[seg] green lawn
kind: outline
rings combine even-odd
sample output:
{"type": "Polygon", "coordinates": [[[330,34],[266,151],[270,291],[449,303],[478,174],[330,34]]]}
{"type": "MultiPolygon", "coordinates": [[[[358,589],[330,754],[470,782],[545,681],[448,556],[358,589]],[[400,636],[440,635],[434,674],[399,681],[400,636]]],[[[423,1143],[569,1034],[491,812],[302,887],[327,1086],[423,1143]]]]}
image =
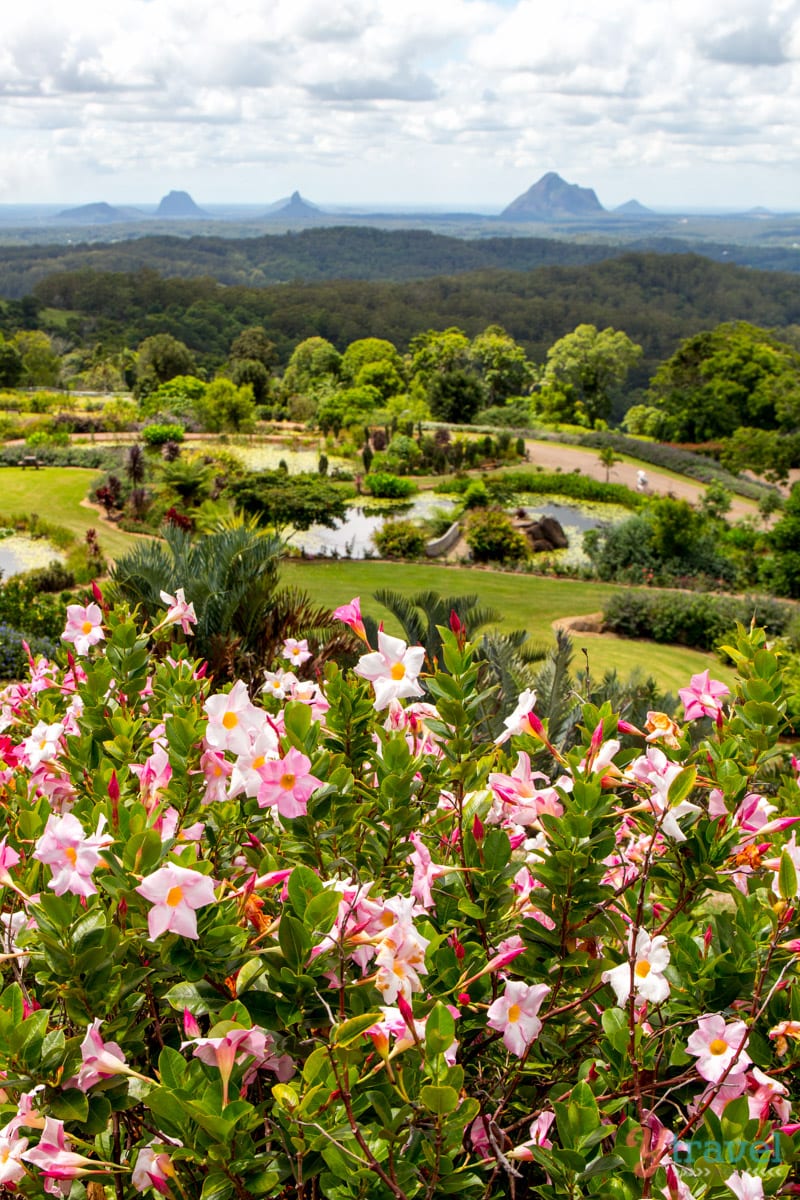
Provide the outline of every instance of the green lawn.
{"type": "MultiPolygon", "coordinates": [[[[408,593],[430,588],[444,594],[478,593],[483,603],[499,609],[504,615],[499,627],[503,629],[525,628],[536,641],[552,642],[552,622],[558,618],[589,614],[601,610],[607,597],[619,589],[613,585],[423,564],[397,564],[338,560],[331,562],[291,561],[282,569],[285,582],[305,589],[315,601],[334,607],[361,595],[362,610],[385,619],[389,632],[400,632],[390,617],[371,597],[381,587],[408,593]]],[[[642,641],[575,634],[573,639],[576,655],[584,664],[583,647],[588,652],[590,671],[597,676],[613,666],[625,677],[637,668],[656,677],[661,685],[673,691],[687,684],[691,675],[709,668],[713,676],[730,683],[734,675],[712,655],[688,649],[642,641]]]]}
{"type": "Polygon", "coordinates": [[[69,467],[43,467],[38,469],[15,467],[2,467],[0,471],[0,516],[24,515],[34,512],[43,518],[68,529],[79,539],[83,539],[88,528],[97,528],[100,543],[106,555],[113,558],[130,549],[136,542],[135,538],[101,522],[99,514],[90,508],[81,506],[81,501],[85,499],[94,480],[100,477],[98,470],[69,467]]]}

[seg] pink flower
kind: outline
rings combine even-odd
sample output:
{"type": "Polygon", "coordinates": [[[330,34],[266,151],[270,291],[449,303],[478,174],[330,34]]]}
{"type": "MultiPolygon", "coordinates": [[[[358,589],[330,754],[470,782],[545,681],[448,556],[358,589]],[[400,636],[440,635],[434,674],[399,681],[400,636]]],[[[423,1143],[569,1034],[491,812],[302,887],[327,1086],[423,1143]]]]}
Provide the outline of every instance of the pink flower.
{"type": "Polygon", "coordinates": [[[366,632],[363,621],[360,608],[360,597],[355,597],[350,603],[339,607],[333,611],[333,617],[348,625],[358,637],[367,642],[366,632]]]}
{"type": "Polygon", "coordinates": [[[161,1142],[152,1142],[139,1150],[131,1178],[132,1184],[137,1191],[143,1192],[152,1187],[164,1195],[169,1195],[168,1179],[174,1175],[174,1169],[170,1158],[161,1142]]]}
{"type": "Polygon", "coordinates": [[[235,1064],[242,1064],[249,1058],[254,1059],[253,1067],[267,1066],[275,1072],[282,1081],[290,1078],[294,1071],[294,1066],[288,1056],[275,1057],[272,1053],[273,1040],[271,1036],[257,1026],[250,1029],[233,1029],[220,1037],[197,1038],[182,1044],[182,1048],[192,1044],[196,1045],[193,1054],[209,1066],[214,1066],[219,1070],[223,1088],[223,1105],[227,1105],[230,1077],[235,1064]]]}
{"type": "Polygon", "coordinates": [[[172,775],[172,769],[166,749],[160,744],[156,744],[153,753],[149,756],[144,764],[131,764],[130,770],[140,779],[140,799],[150,814],[157,803],[160,791],[168,785],[172,775]]]}
{"type": "Polygon", "coordinates": [[[206,733],[206,743],[212,748],[239,754],[248,752],[252,738],[259,733],[266,721],[266,714],[251,703],[247,688],[243,681],[238,680],[228,694],[217,694],[210,696],[203,707],[209,718],[206,733]]]}
{"type": "Polygon", "coordinates": [[[66,1139],[63,1122],[48,1116],[45,1120],[44,1130],[38,1146],[25,1152],[21,1156],[24,1161],[31,1163],[50,1179],[67,1180],[103,1170],[104,1164],[71,1151],[66,1139]]]}
{"type": "Polygon", "coordinates": [[[61,722],[48,725],[43,721],[39,721],[33,729],[29,737],[23,740],[22,746],[27,764],[32,771],[39,767],[41,763],[51,761],[58,755],[60,738],[65,728],[61,722]]]}
{"type": "Polygon", "coordinates": [[[82,826],[75,816],[71,814],[60,817],[51,814],[33,852],[33,858],[51,866],[52,876],[49,886],[59,896],[67,892],[86,897],[96,894],[97,890],[91,879],[92,873],[101,860],[99,850],[113,843],[113,838],[102,833],[106,823],[105,815],[100,817],[96,834],[87,837],[82,826]]]}
{"type": "Polygon", "coordinates": [[[634,953],[629,937],[628,953],[633,959],[633,971],[629,960],[601,974],[603,981],[612,985],[620,1008],[626,1003],[630,995],[632,975],[636,1002],[647,1000],[658,1004],[669,996],[669,984],[662,974],[671,960],[666,937],[660,935],[652,938],[641,928],[637,935],[634,953]]]}
{"type": "Polygon", "coordinates": [[[671,1163],[667,1163],[666,1168],[667,1186],[661,1190],[662,1195],[668,1200],[694,1200],[692,1192],[685,1182],[681,1180],[671,1163]]]}
{"type": "Polygon", "coordinates": [[[135,890],[155,906],[148,912],[148,925],[150,940],[156,940],[162,933],[171,932],[194,939],[198,937],[195,910],[215,901],[213,881],[207,876],[173,863],[169,863],[143,879],[141,883],[135,890]]]}
{"type": "Polygon", "coordinates": [[[201,757],[200,765],[205,781],[205,789],[202,802],[205,805],[215,802],[221,802],[227,800],[227,780],[232,771],[233,767],[225,758],[221,751],[206,750],[201,757]]]}
{"type": "Polygon", "coordinates": [[[260,769],[262,781],[258,791],[257,800],[260,808],[276,806],[281,816],[288,818],[306,815],[308,799],[315,789],[321,786],[322,781],[310,773],[311,760],[294,748],[290,748],[283,759],[272,762],[265,762],[260,769]]]}
{"type": "Polygon", "coordinates": [[[536,692],[531,689],[526,689],[519,695],[516,707],[509,717],[504,720],[505,731],[495,739],[496,744],[502,744],[512,736],[524,733],[531,733],[535,731],[530,721],[530,716],[533,711],[536,701],[536,692]]]}
{"type": "Polygon", "coordinates": [[[550,988],[546,985],[536,985],[530,986],[520,981],[508,982],[502,996],[495,1000],[488,1010],[488,1027],[502,1032],[504,1045],[511,1052],[522,1058],[539,1033],[543,1025],[537,1015],[541,1005],[550,988]]]}
{"type": "Polygon", "coordinates": [[[305,639],[299,641],[293,638],[286,638],[283,644],[284,656],[293,665],[299,667],[312,658],[312,655],[308,648],[308,641],[305,639]]]}
{"type": "Polygon", "coordinates": [[[560,817],[563,813],[563,806],[554,787],[550,786],[537,790],[536,781],[547,781],[547,776],[531,769],[530,759],[527,753],[519,751],[516,765],[510,774],[495,772],[489,774],[488,783],[496,799],[488,819],[492,823],[509,821],[517,825],[528,826],[538,823],[538,818],[542,813],[560,817]]]}
{"type": "Polygon", "coordinates": [[[20,855],[11,847],[7,846],[7,836],[4,836],[0,844],[0,885],[5,886],[13,883],[9,870],[19,864],[20,860],[20,855]]]}
{"type": "Polygon", "coordinates": [[[174,597],[165,591],[160,591],[160,598],[169,608],[166,616],[157,628],[175,624],[180,624],[184,634],[188,635],[193,633],[191,626],[197,623],[193,602],[186,602],[183,588],[178,588],[174,597]]]}
{"type": "Polygon", "coordinates": [[[429,851],[423,842],[419,834],[412,832],[408,837],[414,847],[414,852],[406,859],[413,866],[414,870],[411,894],[423,908],[429,908],[433,906],[432,884],[435,879],[447,873],[448,869],[446,866],[434,864],[429,851]]]}
{"type": "Polygon", "coordinates": [[[697,1056],[697,1069],[701,1077],[712,1083],[717,1083],[727,1071],[727,1078],[744,1073],[752,1061],[744,1050],[747,1040],[747,1029],[743,1021],[735,1021],[727,1024],[721,1015],[705,1015],[698,1019],[698,1029],[689,1037],[686,1048],[689,1053],[697,1056]]]}
{"type": "Polygon", "coordinates": [[[747,1172],[734,1172],[725,1180],[726,1185],[735,1195],[740,1200],[763,1200],[764,1194],[763,1183],[760,1177],[751,1175],[747,1172]]]}
{"type": "Polygon", "coordinates": [[[91,646],[104,639],[105,635],[101,627],[102,623],[102,611],[96,603],[91,603],[86,607],[76,604],[67,606],[67,623],[61,639],[74,644],[76,652],[82,655],[87,654],[91,646]]]}
{"type": "Polygon", "coordinates": [[[679,689],[679,695],[684,707],[686,720],[694,720],[706,716],[711,717],[720,726],[722,719],[722,709],[721,698],[730,694],[728,687],[719,681],[710,680],[708,668],[704,672],[691,676],[690,687],[679,689]]]}
{"type": "Polygon", "coordinates": [[[82,1066],[78,1075],[72,1085],[85,1092],[99,1082],[115,1075],[130,1075],[130,1070],[126,1064],[123,1052],[116,1042],[104,1042],[100,1034],[101,1019],[97,1018],[87,1027],[87,1031],[81,1046],[82,1066]]]}
{"type": "Polygon", "coordinates": [[[402,699],[424,695],[423,690],[417,682],[417,677],[422,668],[425,652],[422,646],[408,647],[406,642],[388,635],[381,631],[378,635],[378,651],[361,656],[355,668],[355,673],[372,682],[375,693],[374,707],[378,712],[387,707],[392,699],[402,699]]]}
{"type": "Polygon", "coordinates": [[[15,1129],[11,1130],[7,1126],[0,1134],[0,1185],[13,1185],[19,1182],[25,1175],[25,1168],[21,1161],[22,1155],[28,1145],[28,1139],[19,1137],[15,1129]]]}

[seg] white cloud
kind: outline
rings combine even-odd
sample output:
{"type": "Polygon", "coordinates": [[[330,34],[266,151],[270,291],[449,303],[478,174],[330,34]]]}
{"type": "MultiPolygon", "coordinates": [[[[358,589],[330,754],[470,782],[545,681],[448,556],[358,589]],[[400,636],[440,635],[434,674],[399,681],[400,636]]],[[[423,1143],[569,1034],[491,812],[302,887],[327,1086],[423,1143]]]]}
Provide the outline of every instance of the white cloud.
{"type": "Polygon", "coordinates": [[[650,172],[652,204],[673,173],[694,168],[708,186],[708,164],[759,164],[789,196],[793,182],[786,169],[800,151],[800,14],[794,0],[594,0],[495,0],[258,0],[76,0],[59,10],[48,0],[30,0],[5,11],[0,58],[0,154],[14,169],[4,171],[2,199],[88,200],[102,187],[110,200],[156,198],[184,170],[199,199],[271,199],[295,187],[320,200],[472,200],[503,204],[549,168],[585,185],[633,170],[650,172]]]}

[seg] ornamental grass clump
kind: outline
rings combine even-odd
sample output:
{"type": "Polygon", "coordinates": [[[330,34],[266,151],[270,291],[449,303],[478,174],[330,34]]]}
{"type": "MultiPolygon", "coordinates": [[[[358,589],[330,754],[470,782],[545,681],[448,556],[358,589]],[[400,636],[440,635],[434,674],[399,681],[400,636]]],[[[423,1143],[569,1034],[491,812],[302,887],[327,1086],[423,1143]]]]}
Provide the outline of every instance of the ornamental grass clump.
{"type": "MultiPolygon", "coordinates": [[[[510,701],[480,687],[477,653],[457,617],[441,633],[441,660],[382,632],[351,671],[329,663],[323,678],[299,680],[293,671],[306,649],[290,638],[256,694],[240,680],[220,688],[192,655],[192,581],[188,578],[145,629],[125,607],[110,611],[102,597],[71,609],[57,660],[31,660],[29,678],[0,692],[2,990],[0,994],[0,1191],[33,1197],[122,1200],[147,1192],[185,1200],[507,1197],[714,1200],[783,1195],[795,1175],[800,1008],[798,985],[798,763],[779,752],[785,702],[780,661],[758,629],[728,648],[741,672],[735,695],[704,673],[686,682],[681,722],[654,711],[638,729],[604,706],[583,705],[582,743],[564,752],[530,689],[510,701]]],[[[366,643],[360,604],[355,600],[336,615],[366,643]]]]}

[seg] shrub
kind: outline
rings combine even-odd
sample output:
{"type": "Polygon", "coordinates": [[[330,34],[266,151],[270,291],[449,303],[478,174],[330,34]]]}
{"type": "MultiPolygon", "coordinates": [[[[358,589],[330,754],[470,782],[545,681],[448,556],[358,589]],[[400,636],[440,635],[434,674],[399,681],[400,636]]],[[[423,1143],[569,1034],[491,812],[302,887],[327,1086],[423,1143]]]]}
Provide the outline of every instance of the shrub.
{"type": "Polygon", "coordinates": [[[465,539],[476,562],[512,563],[521,561],[529,556],[529,544],[523,533],[514,527],[510,517],[498,508],[473,511],[466,526],[465,539]]]}
{"type": "Polygon", "coordinates": [[[45,637],[26,634],[0,620],[0,680],[19,680],[24,678],[28,671],[29,657],[25,642],[34,656],[43,655],[48,658],[53,657],[58,647],[58,642],[45,637]]]}
{"type": "Polygon", "coordinates": [[[412,481],[387,472],[375,472],[366,475],[363,482],[364,489],[376,498],[389,499],[403,499],[415,494],[418,490],[417,485],[412,481]]]}
{"type": "Polygon", "coordinates": [[[74,574],[61,561],[54,559],[46,566],[25,572],[23,578],[32,585],[35,591],[50,593],[58,592],[72,588],[75,583],[74,574]]]}
{"type": "Polygon", "coordinates": [[[184,440],[185,432],[183,426],[179,424],[158,423],[144,426],[141,431],[141,437],[148,446],[155,447],[162,447],[169,443],[179,443],[184,440]]]}
{"type": "Polygon", "coordinates": [[[731,634],[737,623],[748,626],[753,619],[774,637],[786,633],[794,614],[792,607],[765,597],[734,598],[693,593],[689,594],[667,591],[642,591],[630,589],[613,595],[606,604],[603,621],[608,629],[624,637],[652,639],[657,642],[680,644],[707,651],[715,649],[722,639],[731,634]]]}
{"type": "Polygon", "coordinates": [[[418,558],[424,554],[426,539],[425,535],[419,527],[412,522],[407,520],[386,521],[382,528],[373,533],[373,539],[379,552],[383,557],[396,559],[403,558],[418,558]]]}

